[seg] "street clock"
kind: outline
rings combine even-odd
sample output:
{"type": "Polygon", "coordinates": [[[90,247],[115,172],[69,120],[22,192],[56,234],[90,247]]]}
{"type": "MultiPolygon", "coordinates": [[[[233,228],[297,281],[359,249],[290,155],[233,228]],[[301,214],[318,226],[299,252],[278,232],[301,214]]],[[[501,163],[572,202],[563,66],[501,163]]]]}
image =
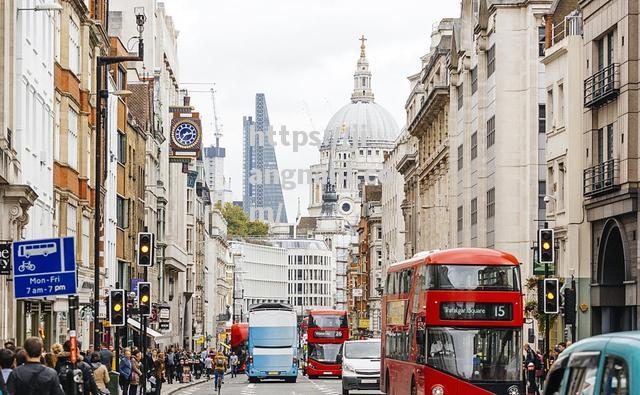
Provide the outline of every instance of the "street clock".
{"type": "Polygon", "coordinates": [[[176,124],[173,129],[172,134],[172,139],[177,148],[182,149],[191,149],[197,146],[200,142],[201,138],[200,134],[200,129],[194,123],[189,120],[183,120],[176,124]]]}

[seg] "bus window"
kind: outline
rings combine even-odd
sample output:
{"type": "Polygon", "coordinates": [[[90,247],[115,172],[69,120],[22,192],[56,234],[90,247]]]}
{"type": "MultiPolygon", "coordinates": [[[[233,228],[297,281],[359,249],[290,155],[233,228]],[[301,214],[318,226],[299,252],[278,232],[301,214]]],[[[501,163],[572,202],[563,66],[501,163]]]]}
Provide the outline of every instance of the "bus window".
{"type": "Polygon", "coordinates": [[[435,271],[436,283],[434,288],[439,289],[472,290],[487,290],[520,291],[518,267],[513,266],[473,265],[435,265],[435,271]]]}
{"type": "Polygon", "coordinates": [[[394,294],[394,274],[396,273],[388,273],[387,275],[386,286],[386,290],[385,292],[387,295],[394,294]]]}

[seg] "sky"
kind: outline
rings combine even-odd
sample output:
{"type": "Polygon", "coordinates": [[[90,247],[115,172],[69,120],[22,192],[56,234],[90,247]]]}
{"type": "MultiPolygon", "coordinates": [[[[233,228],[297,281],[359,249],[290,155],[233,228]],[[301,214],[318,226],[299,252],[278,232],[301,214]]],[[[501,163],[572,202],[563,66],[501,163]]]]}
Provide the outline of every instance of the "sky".
{"type": "MultiPolygon", "coordinates": [[[[271,123],[276,131],[284,125],[289,130],[322,132],[332,115],[341,107],[349,102],[353,86],[353,75],[360,50],[360,36],[365,35],[375,101],[391,112],[400,128],[405,124],[404,105],[409,93],[408,76],[420,71],[420,57],[428,52],[432,26],[442,18],[459,16],[460,8],[459,0],[260,0],[164,0],[168,14],[172,16],[178,31],[179,82],[191,92],[192,102],[203,119],[205,145],[213,144],[213,106],[208,84],[215,83],[217,116],[223,132],[221,145],[228,149],[224,176],[231,177],[234,200],[242,200],[242,116],[255,115],[255,93],[265,93],[271,123]]],[[[276,145],[279,169],[304,170],[319,160],[318,147],[310,145],[299,147],[295,153],[292,146],[276,145]]],[[[284,191],[289,223],[295,220],[299,197],[302,215],[306,213],[309,191],[308,185],[303,183],[284,191]]]]}

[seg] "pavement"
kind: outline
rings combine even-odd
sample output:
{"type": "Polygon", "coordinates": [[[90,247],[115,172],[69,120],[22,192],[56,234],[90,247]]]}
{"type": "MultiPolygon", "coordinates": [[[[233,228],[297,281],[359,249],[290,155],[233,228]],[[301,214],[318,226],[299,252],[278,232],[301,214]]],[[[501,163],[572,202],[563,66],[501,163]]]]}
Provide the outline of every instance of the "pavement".
{"type": "MultiPolygon", "coordinates": [[[[258,383],[249,383],[246,375],[242,374],[234,378],[227,376],[221,390],[221,394],[228,395],[329,395],[342,395],[342,386],[340,378],[320,378],[311,380],[305,376],[299,376],[296,383],[288,383],[278,380],[274,380],[262,381],[258,383]]],[[[170,392],[165,393],[164,386],[161,394],[184,395],[210,395],[214,394],[214,382],[212,378],[210,381],[201,381],[190,386],[176,387],[170,392]]],[[[376,395],[382,393],[377,391],[351,391],[350,393],[356,395],[376,395]]]]}

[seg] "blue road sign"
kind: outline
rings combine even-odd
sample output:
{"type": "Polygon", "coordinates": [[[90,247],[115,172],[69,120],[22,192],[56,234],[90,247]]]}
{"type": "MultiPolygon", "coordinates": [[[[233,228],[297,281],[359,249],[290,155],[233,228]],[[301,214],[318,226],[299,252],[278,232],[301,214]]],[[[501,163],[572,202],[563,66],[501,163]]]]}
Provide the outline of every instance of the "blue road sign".
{"type": "Polygon", "coordinates": [[[14,282],[14,294],[16,299],[23,298],[35,298],[51,296],[76,294],[77,282],[74,241],[73,237],[13,242],[12,261],[14,282]]]}

